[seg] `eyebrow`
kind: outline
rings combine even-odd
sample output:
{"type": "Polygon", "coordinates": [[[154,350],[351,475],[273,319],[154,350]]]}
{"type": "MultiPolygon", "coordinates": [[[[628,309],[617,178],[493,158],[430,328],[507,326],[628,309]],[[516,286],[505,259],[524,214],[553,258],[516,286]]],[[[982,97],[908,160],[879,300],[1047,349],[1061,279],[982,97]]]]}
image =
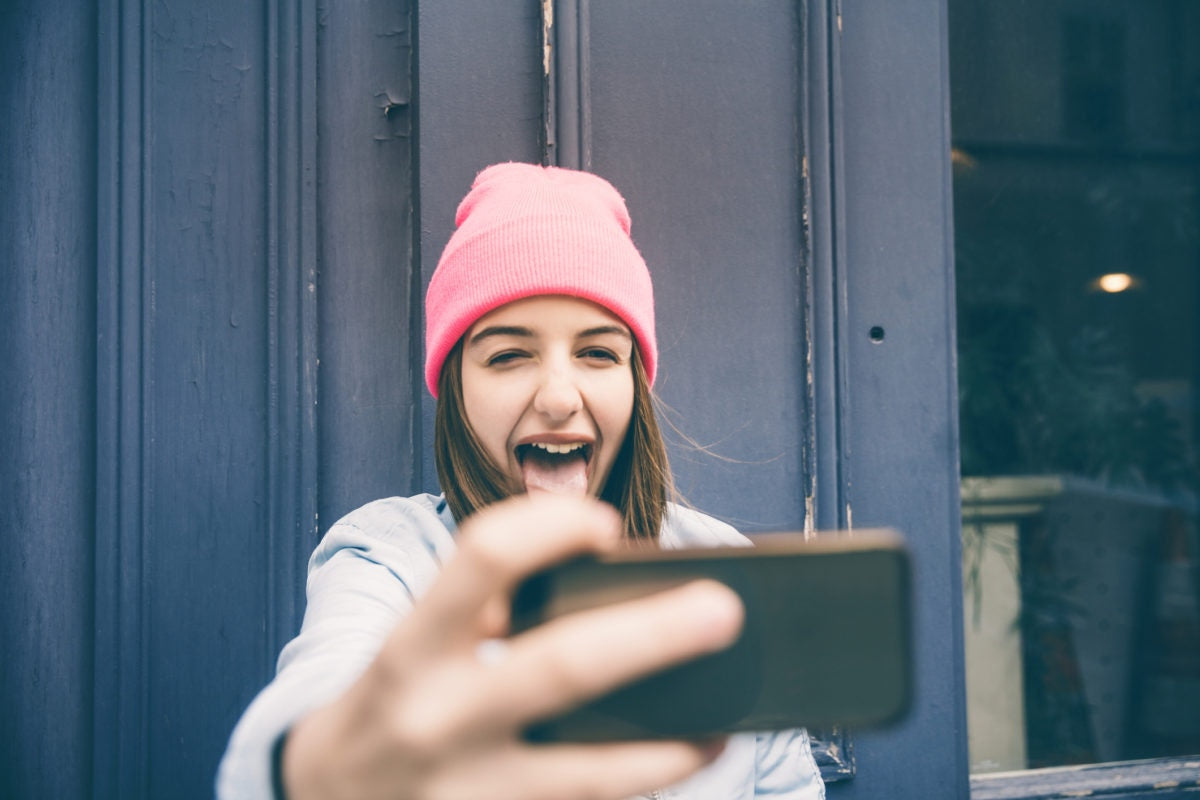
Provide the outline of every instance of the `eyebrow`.
{"type": "Polygon", "coordinates": [[[500,336],[513,336],[526,338],[530,338],[534,336],[533,331],[529,328],[518,326],[490,326],[478,332],[470,338],[469,345],[473,345],[489,337],[500,336]]]}
{"type": "Polygon", "coordinates": [[[576,338],[588,338],[593,336],[606,335],[617,335],[625,339],[631,340],[632,337],[628,329],[623,326],[615,325],[607,325],[590,328],[580,332],[576,338]]]}
{"type": "MultiPolygon", "coordinates": [[[[532,329],[521,326],[508,326],[499,325],[487,327],[473,335],[467,345],[472,346],[487,338],[497,336],[512,336],[524,338],[533,338],[536,334],[532,329]]],[[[625,327],[617,325],[606,325],[586,329],[580,332],[576,338],[580,339],[603,335],[616,335],[628,340],[632,340],[631,334],[625,327]]]]}

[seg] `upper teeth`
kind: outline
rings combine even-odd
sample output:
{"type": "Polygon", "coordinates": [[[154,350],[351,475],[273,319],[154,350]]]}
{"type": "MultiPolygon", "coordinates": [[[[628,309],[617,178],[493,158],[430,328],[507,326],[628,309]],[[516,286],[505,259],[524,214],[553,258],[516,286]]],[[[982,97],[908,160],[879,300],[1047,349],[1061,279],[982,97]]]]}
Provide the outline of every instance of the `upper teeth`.
{"type": "Polygon", "coordinates": [[[532,442],[531,446],[539,448],[553,454],[564,454],[569,453],[584,447],[584,443],[579,442],[568,444],[560,444],[537,442],[532,442]]]}

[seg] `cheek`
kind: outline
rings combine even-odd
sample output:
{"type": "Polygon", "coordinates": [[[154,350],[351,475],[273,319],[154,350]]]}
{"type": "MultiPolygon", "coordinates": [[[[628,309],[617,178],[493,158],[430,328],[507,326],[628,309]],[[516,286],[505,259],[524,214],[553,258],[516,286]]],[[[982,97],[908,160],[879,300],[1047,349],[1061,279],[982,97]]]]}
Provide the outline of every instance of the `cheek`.
{"type": "Polygon", "coordinates": [[[489,454],[502,466],[507,459],[506,442],[513,425],[507,410],[508,405],[506,395],[492,382],[482,380],[468,368],[463,371],[463,404],[467,421],[489,454]]]}
{"type": "Polygon", "coordinates": [[[602,409],[597,420],[607,438],[615,438],[618,442],[623,440],[626,431],[629,426],[633,412],[634,392],[632,374],[621,376],[620,380],[611,381],[602,391],[603,399],[598,407],[602,409]]]}

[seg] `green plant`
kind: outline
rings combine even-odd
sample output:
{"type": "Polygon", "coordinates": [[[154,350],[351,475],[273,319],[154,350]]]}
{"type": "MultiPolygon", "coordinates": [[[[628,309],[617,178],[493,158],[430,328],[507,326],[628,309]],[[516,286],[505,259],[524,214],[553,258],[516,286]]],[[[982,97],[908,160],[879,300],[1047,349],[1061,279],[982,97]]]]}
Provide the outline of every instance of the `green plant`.
{"type": "Polygon", "coordinates": [[[1179,425],[1159,399],[1144,397],[1108,331],[1084,327],[1063,345],[1054,340],[1028,307],[1017,304],[995,303],[960,307],[959,344],[960,444],[963,475],[1033,474],[1064,473],[1102,480],[1114,485],[1145,487],[1167,492],[1195,486],[1197,473],[1179,425]]]}

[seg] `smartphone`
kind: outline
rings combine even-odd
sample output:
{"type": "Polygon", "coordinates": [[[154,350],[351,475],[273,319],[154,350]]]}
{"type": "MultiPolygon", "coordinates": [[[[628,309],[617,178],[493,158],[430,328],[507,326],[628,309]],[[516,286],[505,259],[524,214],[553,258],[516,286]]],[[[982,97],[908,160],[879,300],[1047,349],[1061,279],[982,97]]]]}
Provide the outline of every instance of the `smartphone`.
{"type": "Polygon", "coordinates": [[[797,532],[756,535],[754,547],[700,548],[666,550],[634,549],[569,561],[526,579],[513,595],[513,633],[574,611],[645,596],[701,577],[717,580],[738,592],[745,607],[744,631],[731,647],[641,679],[562,716],[539,723],[526,732],[528,740],[589,742],[657,738],[699,738],[726,733],[840,725],[859,727],[883,725],[901,718],[910,705],[912,681],[909,558],[901,537],[891,530],[877,529],[805,537],[797,532]]]}

